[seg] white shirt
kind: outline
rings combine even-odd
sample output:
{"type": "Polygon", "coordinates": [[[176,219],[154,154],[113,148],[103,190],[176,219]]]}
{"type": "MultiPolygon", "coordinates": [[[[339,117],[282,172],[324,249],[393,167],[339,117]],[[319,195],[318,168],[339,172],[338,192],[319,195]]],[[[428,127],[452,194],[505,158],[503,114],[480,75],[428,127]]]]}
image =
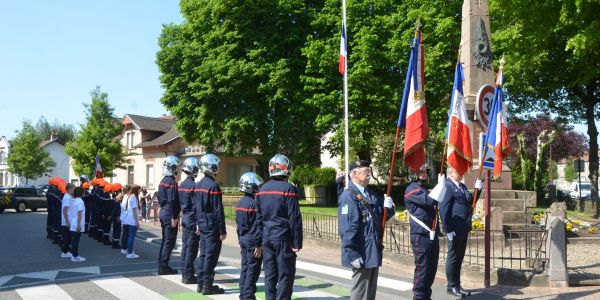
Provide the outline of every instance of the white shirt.
{"type": "Polygon", "coordinates": [[[79,197],[72,200],[72,204],[69,208],[69,217],[71,228],[70,226],[70,231],[76,232],[77,230],[77,222],[78,214],[81,210],[81,219],[79,225],[82,233],[85,229],[85,206],[82,198],[79,198],[79,197]]]}
{"type": "Polygon", "coordinates": [[[126,204],[128,200],[129,196],[130,195],[124,194],[123,197],[122,201],[120,203],[121,208],[120,213],[120,219],[122,223],[122,224],[126,224],[122,222],[126,221],[125,220],[127,215],[127,211],[126,204]]]}
{"type": "Polygon", "coordinates": [[[128,198],[123,200],[122,208],[124,207],[126,211],[126,215],[124,219],[122,219],[122,224],[136,226],[136,221],[137,215],[133,213],[133,209],[138,207],[138,200],[135,195],[131,194],[128,198]]]}
{"type": "Polygon", "coordinates": [[[65,208],[69,208],[71,205],[73,198],[69,193],[65,193],[62,200],[62,204],[60,213],[61,217],[61,226],[67,226],[65,217],[63,212],[65,208]]]}

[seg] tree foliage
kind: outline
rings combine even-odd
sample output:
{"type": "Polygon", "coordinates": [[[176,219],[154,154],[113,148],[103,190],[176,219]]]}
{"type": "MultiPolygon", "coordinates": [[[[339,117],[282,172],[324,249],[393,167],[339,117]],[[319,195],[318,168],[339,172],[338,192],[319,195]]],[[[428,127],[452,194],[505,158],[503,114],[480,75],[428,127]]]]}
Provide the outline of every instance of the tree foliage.
{"type": "Polygon", "coordinates": [[[255,147],[259,148],[262,154],[258,164],[263,164],[274,154],[278,152],[289,156],[295,164],[319,165],[320,135],[315,129],[313,117],[317,112],[314,107],[306,103],[299,76],[304,70],[306,60],[300,51],[307,35],[314,4],[310,1],[242,1],[220,0],[213,1],[183,0],[180,4],[184,23],[165,25],[159,39],[160,50],[157,54],[157,63],[161,72],[160,79],[165,91],[161,101],[177,118],[176,128],[184,140],[205,145],[210,151],[222,145],[226,154],[245,154],[255,147]]]}
{"type": "Polygon", "coordinates": [[[598,199],[598,130],[593,122],[600,118],[600,42],[600,23],[598,19],[600,12],[600,1],[562,0],[536,1],[496,0],[490,3],[495,51],[505,55],[507,63],[504,75],[515,80],[508,80],[506,85],[512,106],[517,112],[542,111],[558,114],[561,118],[574,122],[586,122],[588,127],[590,163],[590,179],[592,183],[592,197],[598,199]]]}
{"type": "Polygon", "coordinates": [[[55,165],[55,163],[49,155],[48,151],[40,146],[42,140],[37,134],[34,127],[28,122],[24,122],[21,130],[17,132],[17,134],[14,139],[10,141],[12,147],[7,158],[7,162],[10,172],[26,178],[26,184],[29,179],[36,179],[45,174],[50,173],[55,165]]]}
{"type": "Polygon", "coordinates": [[[42,116],[36,124],[35,129],[40,139],[45,140],[49,140],[51,137],[55,139],[59,139],[65,143],[69,142],[75,138],[76,132],[74,125],[60,123],[56,120],[52,123],[50,123],[42,116]]]}
{"type": "Polygon", "coordinates": [[[575,159],[571,158],[567,160],[564,168],[565,180],[569,182],[571,182],[575,181],[578,177],[578,173],[579,172],[575,171],[574,164],[575,159]]]}
{"type": "Polygon", "coordinates": [[[86,113],[86,122],[73,140],[66,145],[65,150],[73,159],[73,168],[76,174],[80,175],[84,174],[89,176],[93,173],[95,165],[95,158],[98,153],[104,176],[113,176],[113,170],[117,168],[123,168],[126,154],[124,149],[117,137],[122,133],[122,126],[114,114],[114,109],[110,106],[107,93],[101,91],[100,87],[97,87],[90,92],[91,98],[91,103],[83,103],[86,113]]]}

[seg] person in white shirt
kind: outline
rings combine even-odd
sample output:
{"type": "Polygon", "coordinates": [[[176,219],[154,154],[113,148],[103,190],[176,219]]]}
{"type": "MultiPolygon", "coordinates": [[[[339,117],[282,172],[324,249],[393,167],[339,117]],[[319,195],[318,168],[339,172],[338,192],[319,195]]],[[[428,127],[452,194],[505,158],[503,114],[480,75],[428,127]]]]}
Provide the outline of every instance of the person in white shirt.
{"type": "Polygon", "coordinates": [[[121,206],[119,219],[122,225],[121,244],[121,254],[127,254],[127,249],[128,231],[129,225],[125,224],[124,222],[126,218],[127,214],[127,209],[126,205],[130,194],[131,186],[126,184],[123,189],[121,194],[117,195],[117,200],[121,206]]]}
{"type": "Polygon", "coordinates": [[[138,199],[140,192],[141,187],[136,184],[132,185],[128,198],[127,196],[123,201],[125,206],[126,216],[122,222],[124,225],[128,225],[127,234],[128,232],[127,241],[127,253],[126,257],[132,259],[138,258],[140,256],[134,253],[133,248],[135,237],[139,226],[138,211],[138,199]]]}
{"type": "Polygon", "coordinates": [[[74,198],[69,208],[70,231],[71,239],[71,251],[72,255],[71,262],[82,262],[86,260],[85,258],[80,256],[78,251],[79,243],[81,235],[85,228],[85,205],[82,199],[85,190],[81,187],[75,187],[73,194],[74,198]]]}
{"type": "Polygon", "coordinates": [[[66,186],[66,192],[63,197],[62,201],[61,212],[61,231],[62,237],[61,252],[62,250],[61,257],[64,258],[71,258],[72,254],[69,249],[71,242],[71,237],[69,229],[70,225],[68,217],[68,211],[73,199],[73,194],[75,186],[69,182],[66,186]]]}

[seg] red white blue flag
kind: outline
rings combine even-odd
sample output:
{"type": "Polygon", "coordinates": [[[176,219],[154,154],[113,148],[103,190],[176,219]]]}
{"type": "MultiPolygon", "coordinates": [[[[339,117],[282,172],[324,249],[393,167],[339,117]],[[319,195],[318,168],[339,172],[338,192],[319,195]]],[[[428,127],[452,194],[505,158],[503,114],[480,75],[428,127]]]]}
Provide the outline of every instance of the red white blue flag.
{"type": "Polygon", "coordinates": [[[346,71],[347,51],[347,38],[345,25],[346,24],[342,23],[342,30],[340,44],[340,56],[338,69],[341,74],[344,74],[346,71]]]}
{"type": "Polygon", "coordinates": [[[494,161],[494,169],[493,176],[496,178],[501,175],[503,158],[509,154],[510,150],[506,118],[506,107],[503,101],[503,89],[502,89],[504,82],[503,71],[501,67],[497,74],[496,85],[493,102],[488,123],[488,129],[486,147],[486,159],[491,156],[494,161]]]}
{"type": "Polygon", "coordinates": [[[447,143],[447,163],[455,169],[462,177],[472,166],[472,155],[471,134],[472,122],[468,119],[464,99],[463,86],[464,76],[462,67],[462,63],[458,62],[456,67],[449,117],[446,133],[447,143]]]}
{"type": "Polygon", "coordinates": [[[95,168],[94,170],[95,178],[103,178],[103,174],[102,169],[100,162],[99,156],[97,153],[95,160],[95,168]]]}
{"type": "Polygon", "coordinates": [[[427,117],[427,110],[424,91],[424,50],[421,42],[422,38],[422,32],[418,30],[416,36],[413,41],[402,101],[397,126],[399,128],[404,128],[405,132],[404,149],[404,162],[414,171],[418,171],[425,162],[425,150],[424,146],[429,131],[427,117]]]}

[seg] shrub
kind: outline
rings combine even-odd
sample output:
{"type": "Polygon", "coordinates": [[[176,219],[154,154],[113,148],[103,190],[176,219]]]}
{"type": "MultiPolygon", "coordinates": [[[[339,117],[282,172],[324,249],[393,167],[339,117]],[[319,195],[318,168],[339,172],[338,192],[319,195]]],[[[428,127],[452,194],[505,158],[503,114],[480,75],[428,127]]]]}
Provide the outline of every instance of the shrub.
{"type": "Polygon", "coordinates": [[[322,168],[307,166],[298,166],[292,170],[292,173],[289,180],[294,183],[298,185],[309,186],[307,185],[322,186],[326,186],[330,185],[335,184],[336,174],[336,170],[332,168],[322,168]]]}

